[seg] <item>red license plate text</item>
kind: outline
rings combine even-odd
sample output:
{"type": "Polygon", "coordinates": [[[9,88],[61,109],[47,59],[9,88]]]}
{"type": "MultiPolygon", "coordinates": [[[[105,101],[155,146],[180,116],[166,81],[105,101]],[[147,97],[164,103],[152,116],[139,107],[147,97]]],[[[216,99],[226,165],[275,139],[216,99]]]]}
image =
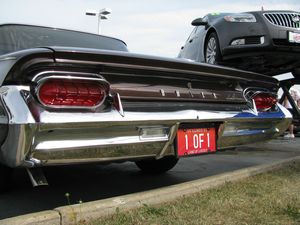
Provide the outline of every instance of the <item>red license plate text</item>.
{"type": "Polygon", "coordinates": [[[190,129],[179,129],[177,133],[177,153],[178,157],[193,155],[197,155],[216,151],[216,133],[215,128],[194,128],[190,129]]]}

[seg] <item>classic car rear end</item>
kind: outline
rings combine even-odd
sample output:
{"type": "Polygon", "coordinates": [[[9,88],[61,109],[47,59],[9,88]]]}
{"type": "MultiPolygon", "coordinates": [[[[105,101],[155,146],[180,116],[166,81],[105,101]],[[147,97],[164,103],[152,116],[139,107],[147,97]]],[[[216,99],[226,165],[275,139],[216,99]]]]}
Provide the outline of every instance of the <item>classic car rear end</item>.
{"type": "Polygon", "coordinates": [[[0,136],[1,145],[0,156],[1,169],[0,178],[3,189],[9,168],[22,167],[27,169],[32,178],[33,183],[37,185],[41,182],[34,171],[43,166],[72,164],[77,163],[134,161],[143,171],[155,173],[164,172],[172,168],[180,157],[199,155],[258,141],[263,141],[277,136],[286,129],[291,120],[291,116],[286,109],[276,103],[277,80],[266,76],[212,65],[188,62],[180,60],[138,55],[126,52],[126,47],[124,43],[115,39],[77,32],[70,36],[70,31],[28,26],[32,30],[44,29],[43,34],[47,29],[48,35],[30,35],[23,26],[10,25],[17,31],[23,28],[23,45],[17,46],[20,42],[15,38],[9,40],[15,51],[10,53],[5,52],[0,58],[1,77],[0,100],[0,123],[1,127],[0,136]],[[82,46],[84,41],[78,46],[74,40],[84,40],[88,43],[89,38],[106,42],[105,49],[112,45],[112,50],[106,50],[82,46]],[[69,38],[56,40],[51,44],[51,31],[65,35],[69,38]],[[46,47],[35,48],[35,39],[42,41],[37,45],[46,47]],[[30,45],[25,41],[27,36],[32,41],[30,45]],[[43,38],[47,40],[47,45],[43,45],[43,38]]]}

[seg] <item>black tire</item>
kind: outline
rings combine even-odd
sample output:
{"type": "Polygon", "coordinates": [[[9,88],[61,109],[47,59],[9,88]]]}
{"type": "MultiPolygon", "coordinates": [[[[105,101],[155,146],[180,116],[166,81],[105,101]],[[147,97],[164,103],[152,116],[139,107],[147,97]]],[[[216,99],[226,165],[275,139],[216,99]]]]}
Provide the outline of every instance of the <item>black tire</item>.
{"type": "Polygon", "coordinates": [[[219,63],[221,59],[221,53],[220,49],[219,42],[217,35],[215,32],[212,32],[208,37],[205,43],[204,53],[205,61],[206,63],[213,64],[219,64],[219,63]]]}
{"type": "Polygon", "coordinates": [[[171,169],[177,164],[178,160],[179,159],[173,156],[167,156],[163,158],[158,160],[153,159],[136,161],[135,164],[136,162],[137,167],[141,169],[142,171],[143,172],[149,174],[160,174],[165,172],[171,169]]]}
{"type": "Polygon", "coordinates": [[[11,187],[12,177],[13,169],[6,166],[0,164],[0,192],[6,191],[7,190],[11,187]]]}

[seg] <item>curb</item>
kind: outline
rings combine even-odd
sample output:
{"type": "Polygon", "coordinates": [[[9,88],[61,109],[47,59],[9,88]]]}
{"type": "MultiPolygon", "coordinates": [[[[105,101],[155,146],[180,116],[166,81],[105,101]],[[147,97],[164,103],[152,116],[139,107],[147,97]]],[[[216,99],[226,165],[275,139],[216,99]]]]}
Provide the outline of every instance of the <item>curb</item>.
{"type": "Polygon", "coordinates": [[[0,220],[0,225],[60,225],[61,223],[61,218],[58,212],[53,210],[46,210],[48,211],[43,211],[35,213],[32,213],[20,216],[10,218],[6,219],[0,220]]]}
{"type": "Polygon", "coordinates": [[[234,182],[249,177],[274,170],[294,163],[300,161],[300,156],[293,157],[268,164],[260,165],[221,174],[197,180],[174,185],[153,190],[116,197],[79,204],[55,208],[54,210],[44,211],[6,219],[0,221],[0,225],[35,225],[37,224],[66,225],[82,223],[97,219],[106,216],[113,214],[117,211],[126,211],[140,207],[141,207],[145,204],[150,205],[154,205],[159,204],[177,199],[177,198],[193,194],[203,190],[219,186],[224,184],[227,182],[234,182]]]}

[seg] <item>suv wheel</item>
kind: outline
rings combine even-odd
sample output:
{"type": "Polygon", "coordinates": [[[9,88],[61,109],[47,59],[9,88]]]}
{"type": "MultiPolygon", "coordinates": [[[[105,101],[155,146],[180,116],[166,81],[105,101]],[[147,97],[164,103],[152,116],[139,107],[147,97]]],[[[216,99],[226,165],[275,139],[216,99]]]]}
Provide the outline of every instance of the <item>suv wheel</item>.
{"type": "Polygon", "coordinates": [[[217,34],[214,32],[212,32],[209,36],[206,42],[205,43],[205,62],[211,64],[218,64],[221,58],[221,54],[218,39],[217,34]]]}

